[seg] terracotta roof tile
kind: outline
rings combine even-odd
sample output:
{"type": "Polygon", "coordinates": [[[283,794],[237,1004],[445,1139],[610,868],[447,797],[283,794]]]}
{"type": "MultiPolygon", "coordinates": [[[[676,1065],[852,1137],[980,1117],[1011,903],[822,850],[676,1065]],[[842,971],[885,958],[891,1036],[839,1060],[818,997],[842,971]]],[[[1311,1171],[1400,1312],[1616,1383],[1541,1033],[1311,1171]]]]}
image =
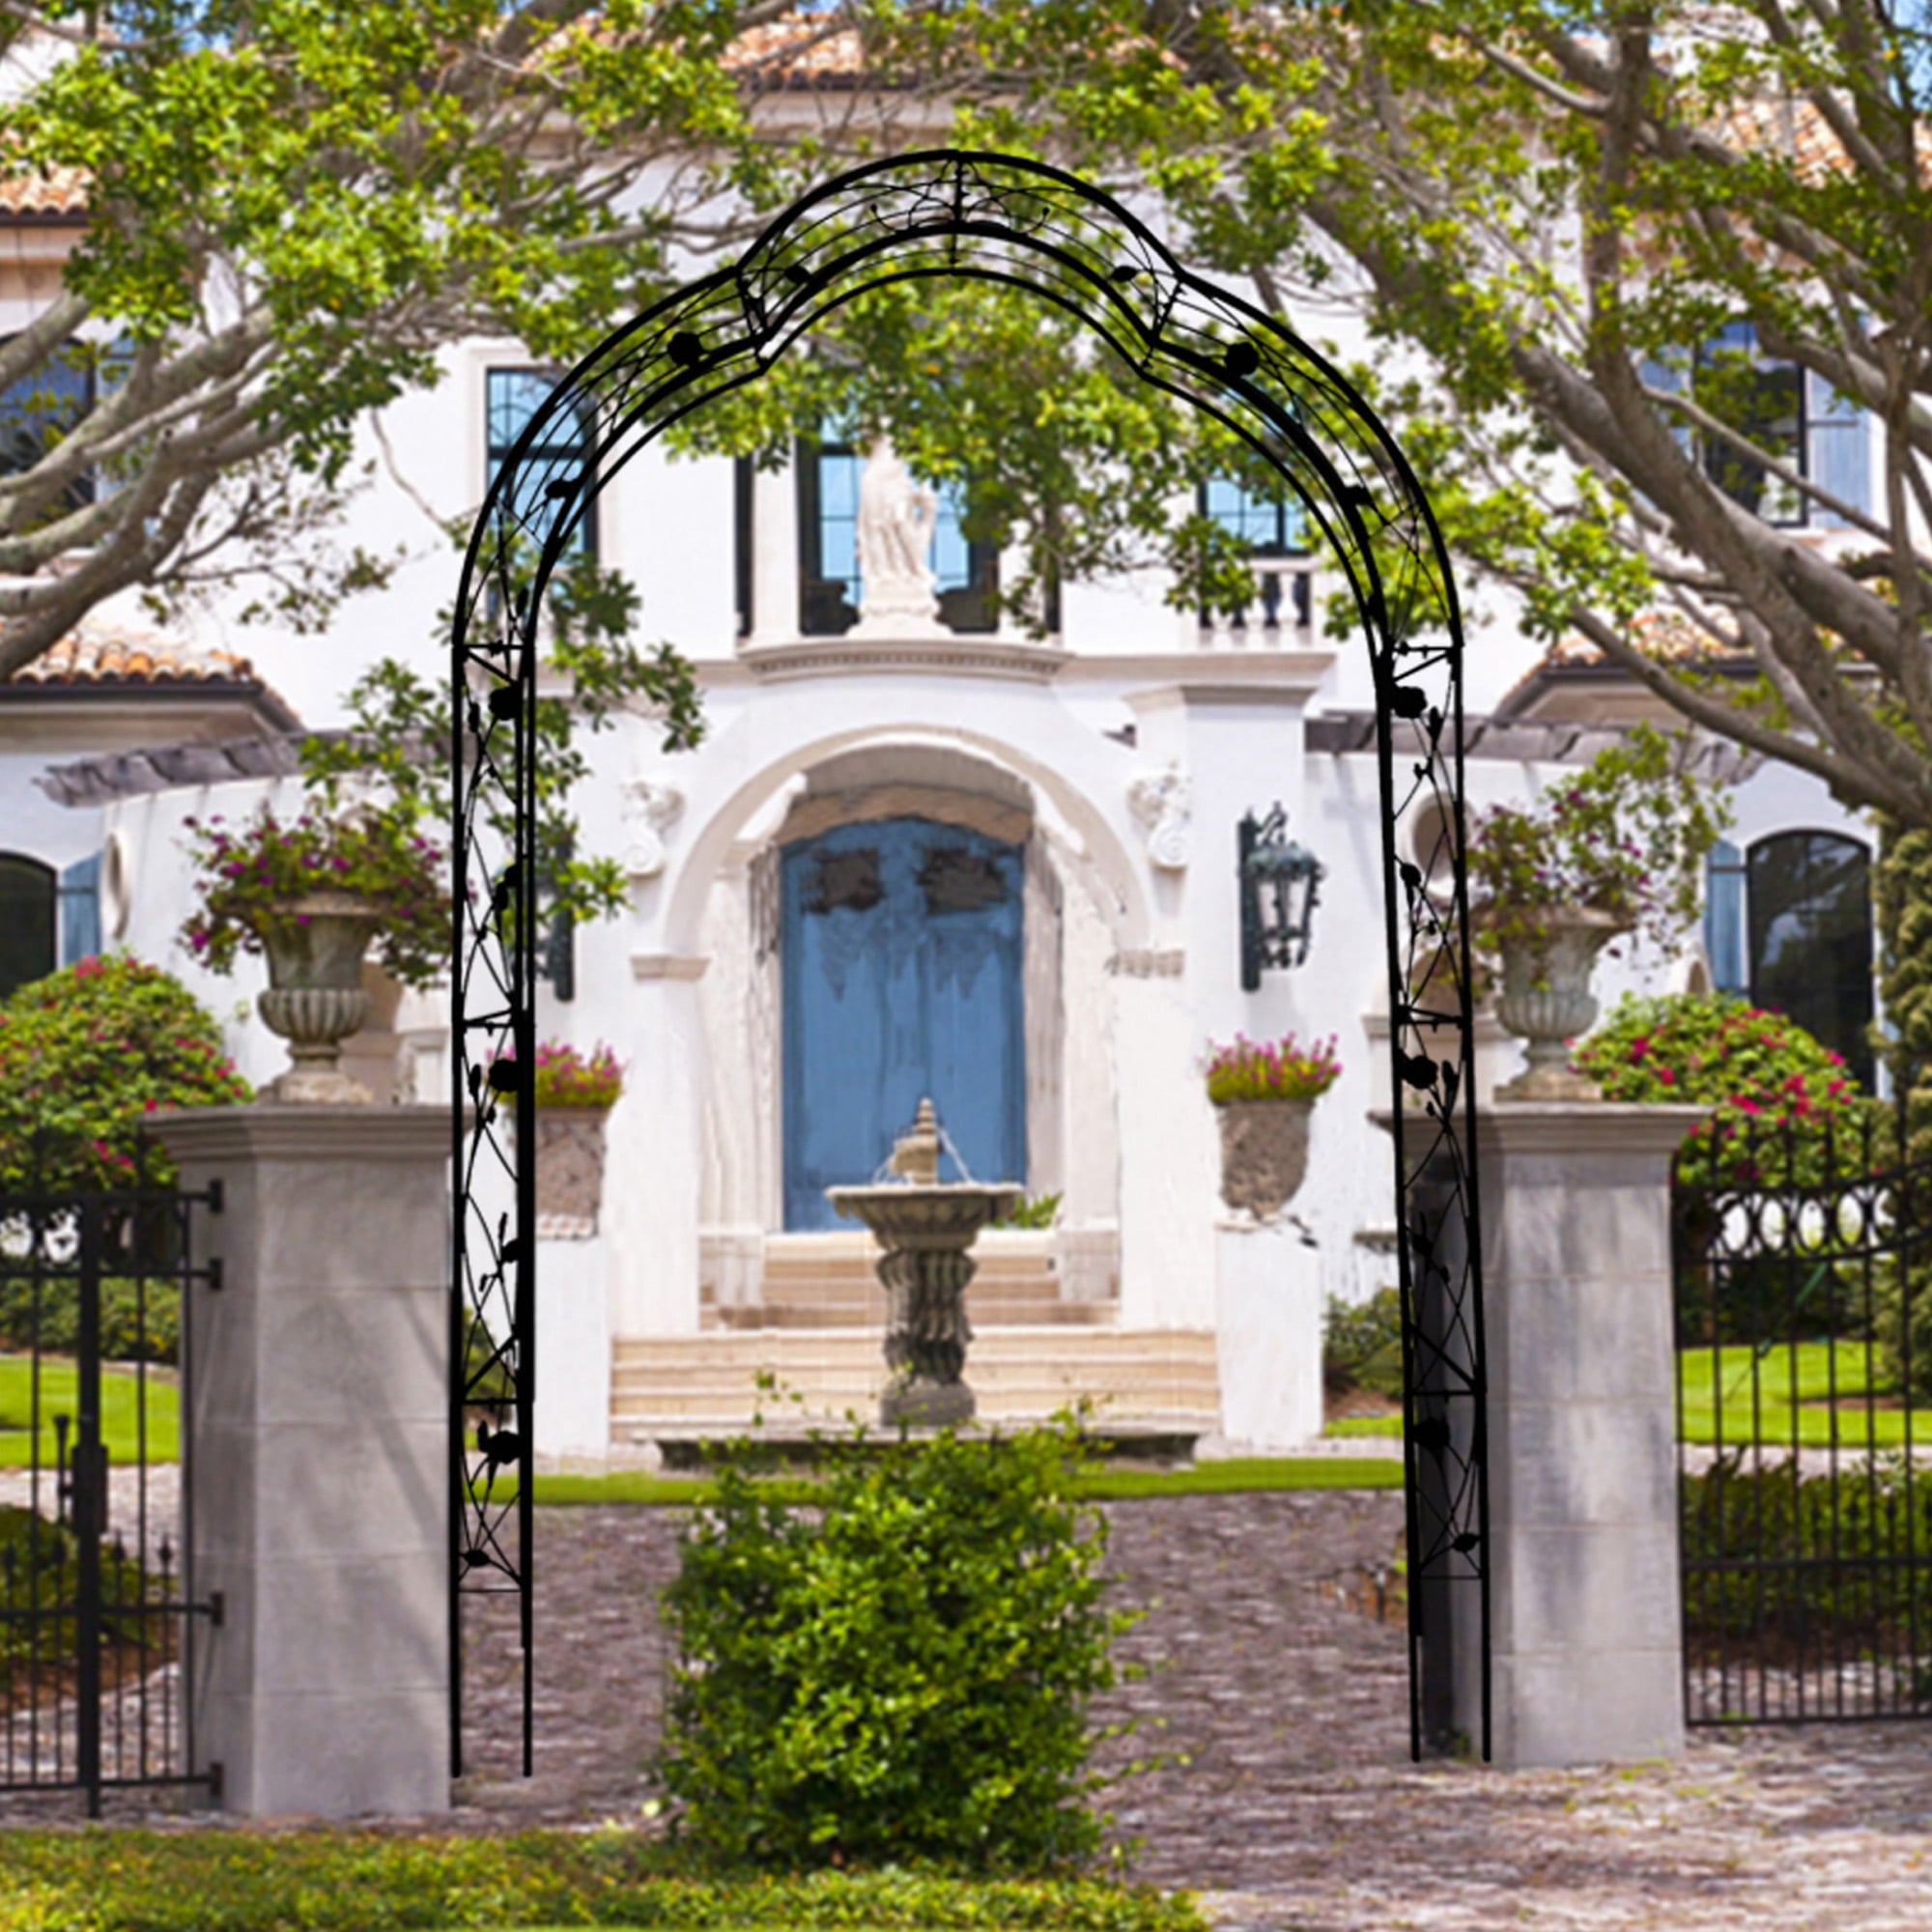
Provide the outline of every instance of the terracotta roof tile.
{"type": "Polygon", "coordinates": [[[865,54],[857,32],[818,14],[798,14],[751,27],[737,37],[721,63],[729,71],[741,73],[760,87],[773,90],[849,84],[865,70],[865,54]]]}
{"type": "Polygon", "coordinates": [[[46,172],[0,177],[0,217],[84,217],[87,213],[93,179],[87,171],[76,167],[59,167],[46,172]]]}
{"type": "Polygon", "coordinates": [[[16,687],[33,685],[55,689],[135,687],[156,690],[177,690],[183,687],[248,686],[260,692],[272,710],[287,714],[291,724],[298,722],[291,706],[261,678],[250,659],[219,648],[196,644],[127,627],[90,622],[82,624],[35,661],[14,673],[10,682],[16,687]]]}
{"type": "MultiPolygon", "coordinates": [[[[1712,668],[1746,667],[1754,662],[1747,651],[1719,649],[1708,635],[1687,619],[1674,613],[1648,613],[1633,622],[1631,641],[1649,657],[1679,666],[1697,665],[1712,668]]],[[[1595,670],[1612,679],[1628,675],[1593,643],[1574,633],[1558,640],[1503,695],[1493,709],[1497,719],[1513,719],[1551,672],[1595,670]]]]}

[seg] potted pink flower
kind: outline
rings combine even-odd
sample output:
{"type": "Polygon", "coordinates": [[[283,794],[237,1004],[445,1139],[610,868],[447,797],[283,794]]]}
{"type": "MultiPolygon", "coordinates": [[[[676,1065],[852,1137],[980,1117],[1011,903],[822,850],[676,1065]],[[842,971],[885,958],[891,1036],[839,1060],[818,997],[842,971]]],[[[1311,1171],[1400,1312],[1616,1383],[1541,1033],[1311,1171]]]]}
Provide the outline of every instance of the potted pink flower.
{"type": "Polygon", "coordinates": [[[601,1042],[587,1053],[568,1042],[552,1039],[537,1044],[532,1087],[536,1120],[535,1175],[538,1234],[542,1238],[587,1239],[596,1234],[605,1160],[605,1131],[609,1111],[622,1093],[623,1069],[612,1049],[601,1042]]]}
{"type": "Polygon", "coordinates": [[[1222,1144],[1221,1198],[1231,1209],[1246,1209],[1264,1220],[1284,1209],[1305,1178],[1310,1118],[1315,1100],[1332,1085],[1342,1070],[1333,1035],[1303,1049],[1293,1032],[1274,1042],[1256,1042],[1240,1033],[1231,1044],[1211,1043],[1204,1068],[1209,1100],[1216,1106],[1222,1144]]]}

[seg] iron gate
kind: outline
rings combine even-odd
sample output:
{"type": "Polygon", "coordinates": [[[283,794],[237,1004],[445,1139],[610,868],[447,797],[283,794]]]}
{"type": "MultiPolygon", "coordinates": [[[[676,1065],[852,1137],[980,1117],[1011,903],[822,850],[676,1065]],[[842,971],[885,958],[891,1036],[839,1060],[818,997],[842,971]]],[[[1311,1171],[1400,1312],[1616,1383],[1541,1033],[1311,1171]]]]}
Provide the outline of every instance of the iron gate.
{"type": "Polygon", "coordinates": [[[1687,1720],[1692,1725],[1932,1718],[1932,1471],[1921,1467],[1919,1435],[1932,1437],[1932,1162],[1901,1162],[1897,1119],[1877,1105],[1849,1121],[1796,1121],[1702,1131],[1679,1154],[1673,1177],[1673,1265],[1679,1372],[1679,1489],[1687,1720]]]}
{"type": "Polygon", "coordinates": [[[209,1772],[195,1769],[187,1619],[219,1608],[195,1600],[188,1565],[189,1283],[219,1287],[218,1264],[195,1268],[189,1244],[193,1208],[221,1209],[219,1185],[195,1196],[147,1183],[156,1157],[145,1149],[131,1187],[107,1193],[28,1183],[0,1192],[0,1793],[79,1791],[97,1818],[105,1789],[213,1784],[209,1772]]]}
{"type": "Polygon", "coordinates": [[[608,479],[676,422],[753,381],[827,317],[867,290],[940,278],[1002,286],[1080,320],[1144,381],[1218,420],[1274,470],[1355,610],[1374,676],[1397,1258],[1402,1292],[1410,1616],[1410,1747],[1422,1752],[1425,1710],[1444,1703],[1445,1607],[1452,1600],[1479,1664],[1477,1699],[1465,1727],[1490,1754],[1490,1532],[1469,922],[1463,848],[1463,633],[1447,551],[1413,469],[1344,373],[1277,319],[1184,268],[1145,222],[1099,189],[1043,161],[942,148],[872,160],[827,181],[780,213],[738,260],[687,283],[612,331],[556,384],[502,460],[472,528],[456,602],[451,659],[454,1015],[451,1061],[456,1204],[450,1320],[452,1772],[462,1774],[464,1605],[493,1596],[516,1602],[523,1657],[522,1764],[531,1772],[536,1228],[534,1179],[535,983],[541,917],[536,840],[537,698],[547,586],[608,479]]]}

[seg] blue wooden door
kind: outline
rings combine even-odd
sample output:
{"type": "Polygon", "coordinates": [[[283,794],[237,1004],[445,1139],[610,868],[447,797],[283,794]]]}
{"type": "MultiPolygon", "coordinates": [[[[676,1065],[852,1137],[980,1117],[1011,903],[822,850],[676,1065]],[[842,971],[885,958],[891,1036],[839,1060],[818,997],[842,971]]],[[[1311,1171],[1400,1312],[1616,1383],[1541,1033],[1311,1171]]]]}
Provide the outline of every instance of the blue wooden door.
{"type": "Polygon", "coordinates": [[[784,1225],[801,1231],[838,1225],[822,1192],[827,1186],[868,1181],[926,1094],[975,1179],[1025,1180],[1025,1078],[1021,976],[1023,866],[1020,848],[954,827],[909,817],[843,827],[787,848],[782,858],[784,1225]]]}

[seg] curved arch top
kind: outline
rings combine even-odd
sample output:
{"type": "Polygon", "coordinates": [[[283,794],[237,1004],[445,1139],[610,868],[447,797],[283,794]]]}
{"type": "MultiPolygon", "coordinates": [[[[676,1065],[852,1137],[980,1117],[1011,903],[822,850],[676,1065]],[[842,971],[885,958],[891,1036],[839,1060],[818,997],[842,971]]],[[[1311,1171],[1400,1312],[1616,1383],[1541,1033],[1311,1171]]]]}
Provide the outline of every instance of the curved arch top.
{"type": "MultiPolygon", "coordinates": [[[[505,1050],[531,1065],[536,907],[528,805],[539,610],[552,572],[601,486],[674,423],[757,377],[843,304],[870,289],[925,278],[978,277],[1075,315],[1146,382],[1202,411],[1238,436],[1294,491],[1350,589],[1375,674],[1393,1082],[1398,1252],[1405,1315],[1408,1541],[1413,1579],[1474,1583],[1488,1658],[1488,1521],[1468,916],[1463,863],[1463,632],[1444,544],[1411,468],[1364,399],[1332,363],[1277,320],[1184,268],[1148,224],[1102,191],[1047,163],[991,153],[936,150],[884,158],[828,180],[775,219],[737,262],[676,291],[610,335],[558,383],[504,462],[478,515],[463,568],[452,648],[458,758],[455,1097],[476,1111],[457,1141],[459,1178],[497,1143],[499,1102],[514,1100],[521,1149],[533,1142],[532,1101],[502,1069],[505,1050]],[[1449,890],[1397,847],[1398,822],[1425,802],[1435,805],[1449,890]],[[588,428],[588,457],[555,455],[549,427],[562,417],[588,428]]],[[[453,1334],[481,1319],[496,1336],[527,1465],[533,1353],[533,1186],[527,1164],[518,1169],[515,1223],[496,1227],[467,1193],[460,1204],[453,1334]]],[[[458,1434],[458,1586],[528,1590],[528,1467],[514,1514],[493,1503],[489,1459],[458,1434]]],[[[1410,1588],[1412,1650],[1419,1653],[1426,1589],[1410,1588]]],[[[452,1393],[452,1417],[459,1424],[480,1385],[452,1393]]],[[[1411,1735],[1419,1742],[1419,1672],[1411,1672],[1411,1735]]]]}

